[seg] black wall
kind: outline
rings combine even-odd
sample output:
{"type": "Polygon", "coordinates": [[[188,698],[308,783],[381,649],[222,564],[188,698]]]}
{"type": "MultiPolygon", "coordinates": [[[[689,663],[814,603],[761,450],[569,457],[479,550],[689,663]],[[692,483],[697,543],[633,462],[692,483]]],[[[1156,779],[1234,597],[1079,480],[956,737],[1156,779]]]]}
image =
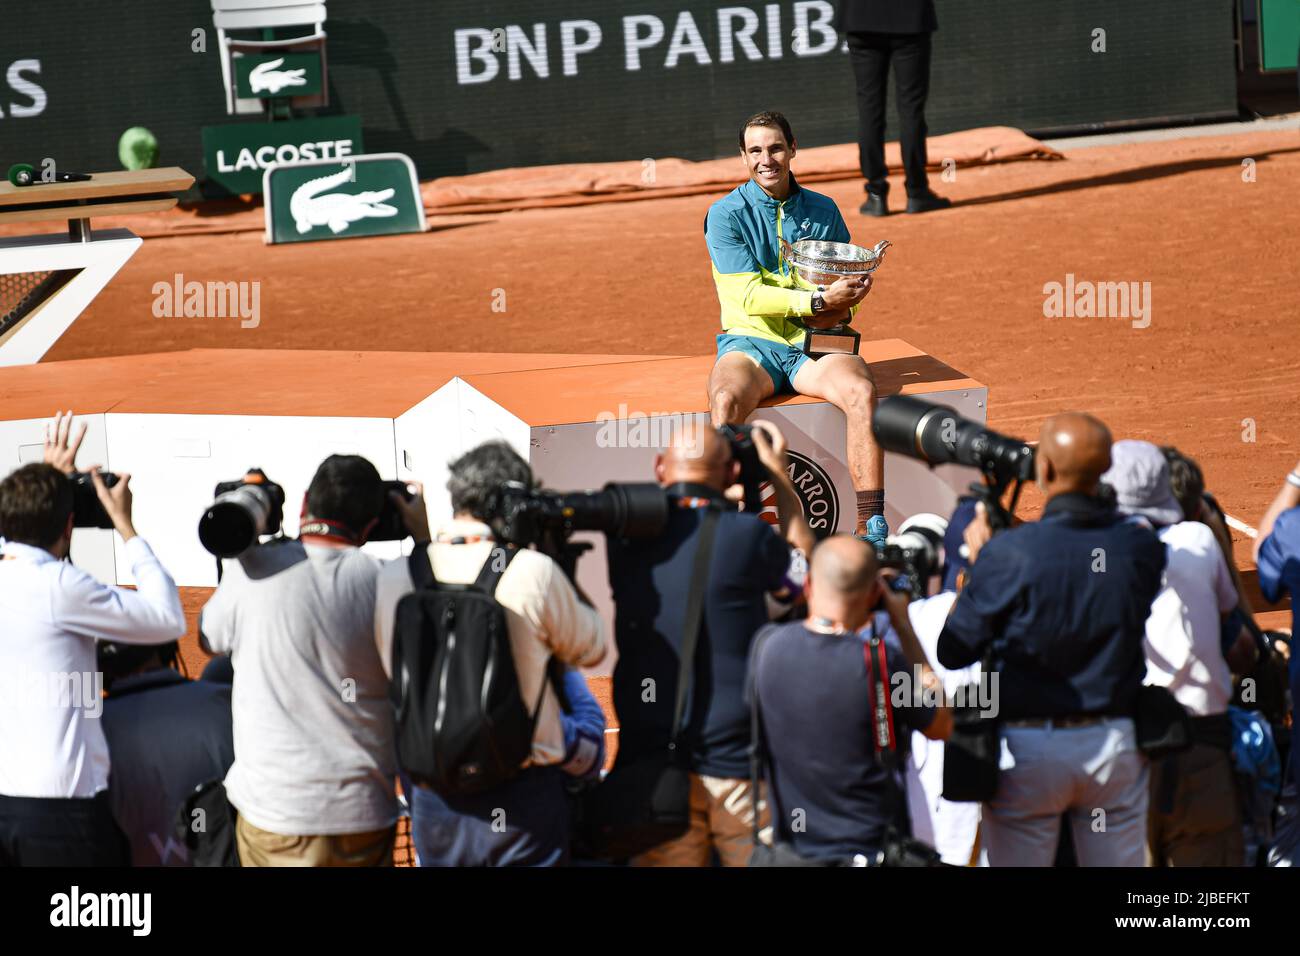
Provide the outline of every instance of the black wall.
{"type": "MultiPolygon", "coordinates": [[[[819,18],[831,4],[754,0],[327,0],[332,109],[361,116],[367,150],[408,152],[424,178],[522,165],[671,156],[702,160],[731,152],[739,120],[763,107],[787,112],[804,147],[848,141],[855,135],[852,74],[837,41],[826,55],[794,56],[797,7],[819,18]],[[536,23],[545,23],[549,76],[542,80],[520,56],[521,79],[507,79],[507,54],[497,54],[501,73],[489,83],[457,84],[454,36],[456,29],[519,26],[530,39],[536,23]],[[764,59],[721,63],[717,9],[748,6],[761,23],[754,39],[764,59]],[[665,39],[643,54],[639,72],[626,69],[622,17],[654,14],[664,21],[665,39]],[[599,48],[577,57],[578,75],[562,75],[560,22],[594,19],[604,34],[599,48]],[[712,63],[702,66],[688,53],[670,70],[663,61],[681,11],[691,12],[712,63]],[[780,8],[781,59],[768,58],[768,6],[780,8]]],[[[1044,132],[1106,124],[1234,114],[1236,103],[1230,0],[937,0],[939,18],[929,116],[932,134],[995,123],[1044,132]],[[1095,28],[1106,30],[1106,53],[1092,52],[1095,28]]],[[[215,30],[208,0],[51,1],[12,6],[0,36],[0,165],[53,157],[62,169],[117,169],[116,139],[128,126],[145,125],[160,138],[162,161],[202,174],[200,126],[240,120],[225,117],[215,30]],[[40,70],[21,74],[44,90],[48,101],[39,116],[13,116],[13,106],[31,108],[29,96],[13,90],[5,75],[18,60],[39,60],[40,70]],[[206,29],[207,53],[192,52],[192,30],[206,29]]],[[[806,39],[814,47],[823,39],[815,30],[806,39]]]]}

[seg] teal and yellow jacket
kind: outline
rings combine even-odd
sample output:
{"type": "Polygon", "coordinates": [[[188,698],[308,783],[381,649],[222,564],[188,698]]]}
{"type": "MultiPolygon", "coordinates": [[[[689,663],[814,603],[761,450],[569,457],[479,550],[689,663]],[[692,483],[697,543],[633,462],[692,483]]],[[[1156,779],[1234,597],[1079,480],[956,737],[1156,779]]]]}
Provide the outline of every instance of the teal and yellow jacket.
{"type": "Polygon", "coordinates": [[[705,224],[706,240],[712,262],[712,271],[721,307],[721,325],[725,332],[795,345],[802,343],[804,328],[789,319],[812,316],[811,297],[816,287],[796,276],[780,251],[780,237],[791,243],[804,239],[850,242],[849,231],[835,203],[829,197],[800,187],[791,175],[791,195],[783,202],[771,198],[751,179],[711,206],[705,224]]]}

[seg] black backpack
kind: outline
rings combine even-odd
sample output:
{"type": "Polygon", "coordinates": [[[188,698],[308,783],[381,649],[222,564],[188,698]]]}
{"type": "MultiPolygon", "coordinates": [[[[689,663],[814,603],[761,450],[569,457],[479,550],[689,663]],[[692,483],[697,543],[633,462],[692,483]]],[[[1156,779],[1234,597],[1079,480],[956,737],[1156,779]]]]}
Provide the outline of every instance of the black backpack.
{"type": "Polygon", "coordinates": [[[397,752],[400,764],[416,783],[426,784],[443,796],[479,794],[504,783],[518,774],[531,751],[535,723],[553,668],[549,668],[531,712],[522,699],[508,633],[506,613],[493,596],[500,577],[518,549],[494,547],[473,585],[453,585],[436,581],[426,547],[416,547],[408,562],[415,589],[397,604],[391,662],[390,699],[395,707],[397,752]]]}

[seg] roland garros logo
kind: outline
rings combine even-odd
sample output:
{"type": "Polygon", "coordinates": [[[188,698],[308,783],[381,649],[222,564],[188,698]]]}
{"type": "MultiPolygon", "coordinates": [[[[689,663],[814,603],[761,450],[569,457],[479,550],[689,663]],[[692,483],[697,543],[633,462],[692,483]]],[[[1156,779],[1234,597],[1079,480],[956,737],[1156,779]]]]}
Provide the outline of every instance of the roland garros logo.
{"type": "MultiPolygon", "coordinates": [[[[804,514],[814,535],[820,540],[834,533],[838,525],[839,502],[834,485],[826,471],[809,457],[793,451],[786,451],[790,462],[788,473],[803,507],[804,514]]],[[[762,508],[759,516],[776,527],[778,523],[775,494],[770,482],[764,482],[760,488],[762,508]]]]}

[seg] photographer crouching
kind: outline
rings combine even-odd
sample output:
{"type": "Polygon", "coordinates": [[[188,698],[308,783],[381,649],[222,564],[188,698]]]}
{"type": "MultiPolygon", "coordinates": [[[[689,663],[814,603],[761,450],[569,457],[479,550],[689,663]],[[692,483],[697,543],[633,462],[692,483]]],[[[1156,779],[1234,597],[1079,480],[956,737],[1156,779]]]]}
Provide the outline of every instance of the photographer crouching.
{"type": "Polygon", "coordinates": [[[24,465],[0,481],[0,622],[0,862],[0,866],[129,866],[129,846],[113,819],[108,797],[110,755],[100,721],[102,688],[96,664],[96,639],[143,645],[173,642],[185,633],[185,621],[175,584],[133,526],[130,475],[104,476],[94,466],[87,474],[75,472],[75,456],[85,434],[85,424],[71,439],[72,412],[60,415],[46,434],[44,463],[24,465]],[[68,561],[73,527],[113,527],[122,539],[138,590],[106,586],[68,561]]]}
{"type": "Polygon", "coordinates": [[[773,425],[759,420],[750,427],[720,431],[701,424],[685,425],[655,462],[655,476],[669,501],[666,527],[651,539],[609,539],[609,573],[616,609],[615,629],[619,655],[613,678],[613,698],[620,725],[618,755],[608,779],[592,794],[593,824],[605,856],[630,859],[634,865],[708,866],[714,852],[725,866],[746,866],[753,849],[752,830],[767,826],[764,803],[748,781],[749,718],[743,692],[751,639],[769,619],[766,596],[788,601],[801,587],[801,564],[814,541],[789,475],[785,440],[773,425]],[[778,531],[758,516],[759,485],[770,480],[777,499],[778,531]],[[737,481],[745,487],[746,511],[737,511],[725,494],[737,481]],[[799,550],[792,575],[792,547],[799,550]]]}

